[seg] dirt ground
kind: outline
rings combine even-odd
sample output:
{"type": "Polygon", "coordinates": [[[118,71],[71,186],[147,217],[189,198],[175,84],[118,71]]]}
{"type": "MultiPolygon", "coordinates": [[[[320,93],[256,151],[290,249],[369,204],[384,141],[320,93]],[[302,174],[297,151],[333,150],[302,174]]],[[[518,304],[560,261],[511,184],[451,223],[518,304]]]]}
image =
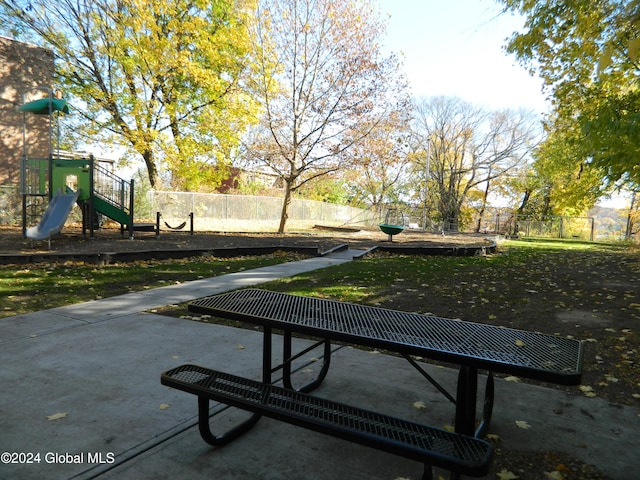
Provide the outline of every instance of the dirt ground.
{"type": "MultiPolygon", "coordinates": [[[[61,234],[53,238],[49,250],[47,241],[32,241],[23,237],[21,228],[14,226],[0,226],[0,253],[19,253],[23,254],[44,253],[62,254],[66,253],[83,254],[107,252],[125,252],[159,250],[218,248],[291,245],[317,247],[322,252],[345,242],[355,249],[366,249],[381,244],[389,244],[388,236],[376,228],[364,229],[347,229],[315,228],[307,232],[278,234],[273,233],[195,232],[192,236],[188,230],[180,231],[162,230],[157,238],[154,232],[135,232],[133,241],[126,234],[123,236],[118,228],[107,228],[95,231],[94,238],[90,238],[89,231],[84,236],[80,226],[65,227],[61,234]]],[[[488,243],[485,236],[464,234],[441,235],[407,230],[393,237],[393,244],[422,246],[445,245],[472,245],[488,243]]]]}

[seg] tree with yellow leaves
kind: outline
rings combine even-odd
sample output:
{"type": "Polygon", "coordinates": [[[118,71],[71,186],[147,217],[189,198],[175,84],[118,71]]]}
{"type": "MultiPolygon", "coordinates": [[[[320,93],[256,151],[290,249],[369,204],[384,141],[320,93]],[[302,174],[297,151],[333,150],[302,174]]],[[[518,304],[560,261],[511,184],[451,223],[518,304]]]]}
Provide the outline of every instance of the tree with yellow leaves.
{"type": "Polygon", "coordinates": [[[514,54],[537,75],[544,79],[546,89],[552,97],[554,110],[547,123],[547,128],[557,156],[557,146],[566,143],[562,155],[566,163],[572,163],[583,179],[587,169],[593,169],[592,176],[600,176],[611,186],[626,185],[635,190],[640,184],[640,169],[638,159],[640,155],[640,53],[640,0],[539,0],[535,1],[501,0],[507,10],[524,15],[525,22],[523,31],[514,33],[507,46],[507,51],[514,54]],[[567,131],[571,131],[570,142],[566,141],[567,131]]]}
{"type": "Polygon", "coordinates": [[[94,144],[100,142],[125,146],[130,156],[144,160],[151,185],[156,186],[161,175],[177,188],[194,189],[216,183],[224,170],[223,166],[253,115],[253,102],[246,90],[247,78],[251,76],[250,49],[247,25],[254,6],[252,0],[90,0],[84,2],[36,0],[0,0],[0,21],[6,32],[30,39],[53,50],[57,58],[57,78],[66,95],[77,108],[74,129],[77,138],[84,143],[94,144]]]}

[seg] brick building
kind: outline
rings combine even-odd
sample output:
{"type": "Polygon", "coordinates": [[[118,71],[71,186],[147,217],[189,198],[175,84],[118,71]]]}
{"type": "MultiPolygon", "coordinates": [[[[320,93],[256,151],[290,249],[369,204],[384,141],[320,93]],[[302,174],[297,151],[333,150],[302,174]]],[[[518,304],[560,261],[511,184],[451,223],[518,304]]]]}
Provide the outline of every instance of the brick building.
{"type": "Polygon", "coordinates": [[[24,114],[17,110],[23,103],[47,96],[48,92],[33,89],[38,86],[50,90],[53,82],[54,56],[52,51],[41,47],[0,36],[0,185],[18,185],[20,178],[20,159],[23,154],[23,119],[26,119],[26,138],[27,156],[34,158],[46,158],[49,151],[49,120],[47,115],[24,114]]]}

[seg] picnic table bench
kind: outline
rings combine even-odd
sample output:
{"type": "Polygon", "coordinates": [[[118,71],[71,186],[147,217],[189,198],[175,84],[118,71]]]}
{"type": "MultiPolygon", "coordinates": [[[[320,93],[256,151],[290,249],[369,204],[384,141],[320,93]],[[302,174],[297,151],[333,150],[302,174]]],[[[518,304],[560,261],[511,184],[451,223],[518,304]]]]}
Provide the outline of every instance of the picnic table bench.
{"type": "Polygon", "coordinates": [[[491,445],[481,439],[488,429],[494,404],[493,371],[563,385],[579,385],[582,368],[582,343],[576,340],[477,323],[256,289],[245,289],[203,298],[190,303],[189,311],[261,325],[263,331],[262,382],[252,380],[193,365],[184,365],[161,374],[162,384],[198,395],[200,434],[211,445],[223,445],[251,428],[263,415],[392,453],[425,463],[423,479],[432,479],[432,466],[442,467],[458,474],[481,476],[488,472],[493,451],[491,445]],[[394,352],[402,356],[455,405],[455,432],[449,432],[313,396],[309,393],[319,386],[328,373],[331,359],[331,342],[340,342],[394,352]],[[211,434],[209,423],[209,400],[216,401],[253,412],[251,417],[222,435],[211,434]],[[316,378],[304,386],[293,388],[292,362],[317,347],[324,347],[323,364],[316,378]],[[460,366],[455,396],[449,393],[415,360],[414,356],[446,362],[460,366]],[[478,370],[488,370],[481,420],[476,420],[478,370]],[[273,368],[272,347],[274,330],[283,332],[283,361],[273,368]],[[315,337],[320,341],[297,353],[293,353],[292,338],[295,333],[315,337]],[[281,370],[283,387],[273,385],[272,374],[281,370]]]}

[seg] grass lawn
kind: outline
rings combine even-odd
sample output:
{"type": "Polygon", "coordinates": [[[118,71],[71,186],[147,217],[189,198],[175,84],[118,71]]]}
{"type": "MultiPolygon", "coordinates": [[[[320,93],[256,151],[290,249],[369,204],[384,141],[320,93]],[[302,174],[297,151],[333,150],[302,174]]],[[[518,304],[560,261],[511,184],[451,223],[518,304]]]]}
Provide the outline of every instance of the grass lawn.
{"type": "Polygon", "coordinates": [[[299,255],[282,252],[271,255],[232,258],[198,257],[176,260],[160,260],[128,262],[100,266],[82,262],[38,263],[27,265],[0,265],[0,318],[21,314],[144,290],[266,266],[301,259],[299,255]]]}

